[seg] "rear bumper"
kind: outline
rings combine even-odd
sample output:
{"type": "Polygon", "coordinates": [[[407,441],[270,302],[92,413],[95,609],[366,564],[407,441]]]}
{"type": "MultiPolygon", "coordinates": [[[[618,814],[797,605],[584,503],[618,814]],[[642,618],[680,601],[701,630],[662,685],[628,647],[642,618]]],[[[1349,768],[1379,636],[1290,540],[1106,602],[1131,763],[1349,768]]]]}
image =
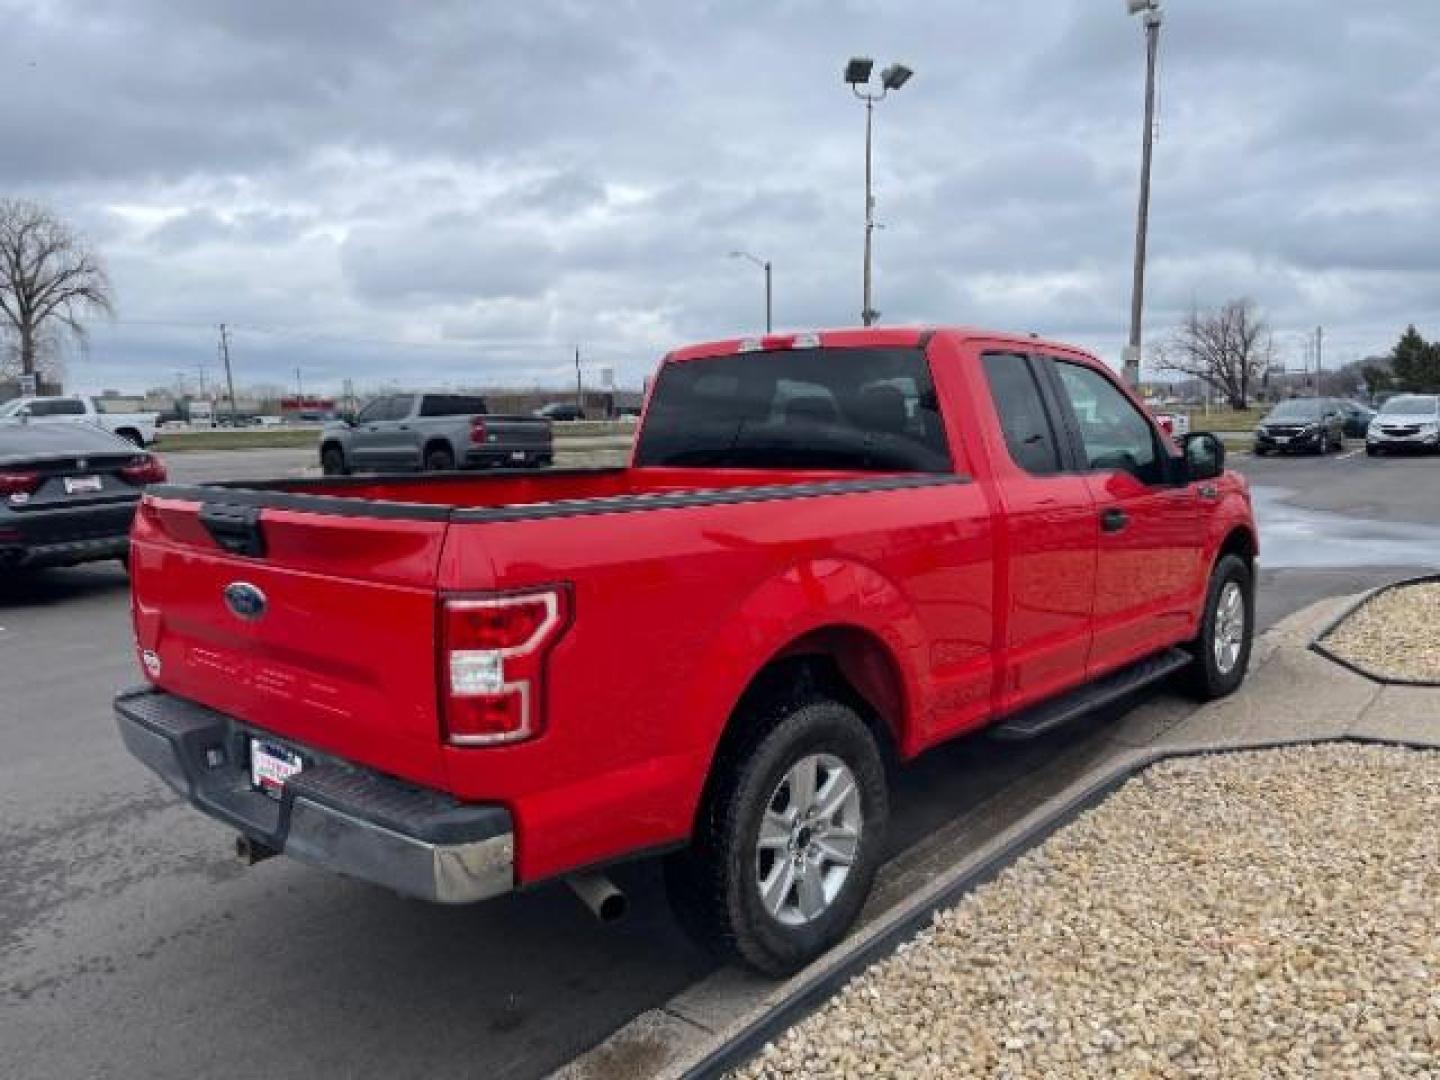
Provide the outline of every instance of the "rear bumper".
{"type": "Polygon", "coordinates": [[[280,800],[253,789],[249,782],[249,740],[252,735],[284,743],[199,704],[147,687],[121,693],[114,702],[121,736],[128,750],[198,809],[272,849],[317,866],[437,903],[469,903],[505,893],[514,889],[514,840],[511,816],[502,806],[460,803],[450,797],[296,747],[307,758],[307,769],[286,783],[280,800]]]}
{"type": "Polygon", "coordinates": [[[551,447],[536,446],[523,448],[470,450],[466,452],[464,464],[467,467],[524,467],[538,464],[547,465],[553,461],[553,451],[551,447]]]}
{"type": "Polygon", "coordinates": [[[13,544],[0,539],[0,567],[48,567],[71,566],[87,562],[125,558],[129,551],[129,535],[122,534],[117,536],[35,544],[13,544]]]}
{"type": "Polygon", "coordinates": [[[0,514],[0,566],[62,566],[122,557],[128,554],[130,529],[138,502],[138,494],[135,500],[77,508],[33,509],[0,514]]]}

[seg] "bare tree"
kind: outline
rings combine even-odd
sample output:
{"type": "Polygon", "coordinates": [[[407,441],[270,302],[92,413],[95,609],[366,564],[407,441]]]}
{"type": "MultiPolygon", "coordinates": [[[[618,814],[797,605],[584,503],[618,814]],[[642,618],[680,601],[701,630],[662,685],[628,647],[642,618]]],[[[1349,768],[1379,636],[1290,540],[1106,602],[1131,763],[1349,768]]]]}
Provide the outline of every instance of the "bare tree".
{"type": "Polygon", "coordinates": [[[1248,299],[1236,299],[1213,311],[1192,310],[1186,320],[1171,336],[1156,347],[1153,354],[1156,367],[1196,378],[1221,393],[1233,409],[1247,409],[1253,388],[1268,368],[1273,348],[1268,329],[1254,302],[1248,299]]]}
{"type": "Polygon", "coordinates": [[[64,339],[72,339],[83,345],[88,339],[83,317],[94,314],[113,315],[113,292],[101,260],[71,228],[43,206],[24,200],[0,199],[0,329],[13,339],[20,374],[34,374],[45,359],[57,364],[64,339]]]}

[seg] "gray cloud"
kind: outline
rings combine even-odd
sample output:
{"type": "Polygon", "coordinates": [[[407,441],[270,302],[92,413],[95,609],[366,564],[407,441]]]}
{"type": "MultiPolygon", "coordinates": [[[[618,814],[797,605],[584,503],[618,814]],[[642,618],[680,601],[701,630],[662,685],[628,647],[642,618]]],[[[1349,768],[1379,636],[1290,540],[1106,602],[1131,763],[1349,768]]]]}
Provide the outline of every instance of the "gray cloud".
{"type": "MultiPolygon", "coordinates": [[[[70,368],[91,386],[163,381],[213,359],[215,323],[236,325],[247,378],[288,381],[299,364],[311,379],[494,381],[562,374],[569,341],[634,383],[669,345],[754,328],[761,310],[758,270],[725,254],[740,247],[775,261],[777,316],[783,325],[849,324],[858,317],[863,111],[839,82],[843,59],[861,50],[911,63],[917,79],[877,111],[877,299],[888,320],[979,322],[1073,338],[1114,358],[1125,334],[1139,134],[1140,28],[1112,3],[1066,0],[1017,5],[737,0],[501,3],[283,0],[0,1],[0,70],[7,72],[7,108],[0,112],[0,192],[38,196],[75,220],[108,255],[121,315],[70,368]]],[[[1440,7],[1431,0],[1394,0],[1380,11],[1340,0],[1170,0],[1164,39],[1148,323],[1153,336],[1196,303],[1253,295],[1283,334],[1325,322],[1338,357],[1381,349],[1411,320],[1438,334],[1440,127],[1432,122],[1440,79],[1440,7]]]]}

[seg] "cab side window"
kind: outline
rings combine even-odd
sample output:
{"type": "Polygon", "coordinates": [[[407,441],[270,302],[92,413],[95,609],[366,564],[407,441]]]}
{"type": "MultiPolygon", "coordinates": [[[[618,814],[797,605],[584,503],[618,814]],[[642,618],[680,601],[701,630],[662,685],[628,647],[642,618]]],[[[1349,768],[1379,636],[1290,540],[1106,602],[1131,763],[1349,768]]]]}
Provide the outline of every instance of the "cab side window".
{"type": "Polygon", "coordinates": [[[1135,405],[1104,375],[1086,365],[1056,360],[1054,364],[1062,388],[1076,419],[1087,465],[1093,471],[1126,471],[1147,485],[1162,482],[1164,468],[1155,430],[1135,405]]]}
{"type": "Polygon", "coordinates": [[[1061,472],[1061,461],[1053,427],[1032,368],[1026,356],[1004,353],[986,353],[981,360],[1011,459],[1018,466],[1033,475],[1043,476],[1061,472]]]}

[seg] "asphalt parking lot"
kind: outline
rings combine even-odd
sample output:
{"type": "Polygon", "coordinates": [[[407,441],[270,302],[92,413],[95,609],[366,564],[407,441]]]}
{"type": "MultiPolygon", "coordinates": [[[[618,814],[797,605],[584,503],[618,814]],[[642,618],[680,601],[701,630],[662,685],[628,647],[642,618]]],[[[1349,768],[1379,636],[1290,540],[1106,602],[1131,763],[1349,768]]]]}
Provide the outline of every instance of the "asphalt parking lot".
{"type": "MultiPolygon", "coordinates": [[[[231,855],[228,831],[183,806],[121,749],[108,709],[114,690],[137,680],[130,649],[125,579],[117,567],[95,566],[0,583],[0,1012],[0,1073],[20,1077],[132,1076],[167,1077],[418,1075],[433,1077],[534,1077],[548,1071],[710,970],[711,962],[689,946],[668,915],[653,864],[627,866],[616,876],[632,893],[633,915],[618,927],[600,927],[562,887],[547,887],[473,908],[445,909],[405,900],[280,859],[244,871],[231,855]]],[[[1254,483],[1262,533],[1260,622],[1265,626],[1323,596],[1342,594],[1440,566],[1440,458],[1369,460],[1351,453],[1322,459],[1234,459],[1254,483]]],[[[1084,725],[1029,744],[1001,747],[979,738],[937,751],[909,769],[897,800],[896,851],[1094,733],[1084,725]]],[[[168,462],[177,481],[302,474],[313,459],[304,449],[173,455],[168,462]]]]}

